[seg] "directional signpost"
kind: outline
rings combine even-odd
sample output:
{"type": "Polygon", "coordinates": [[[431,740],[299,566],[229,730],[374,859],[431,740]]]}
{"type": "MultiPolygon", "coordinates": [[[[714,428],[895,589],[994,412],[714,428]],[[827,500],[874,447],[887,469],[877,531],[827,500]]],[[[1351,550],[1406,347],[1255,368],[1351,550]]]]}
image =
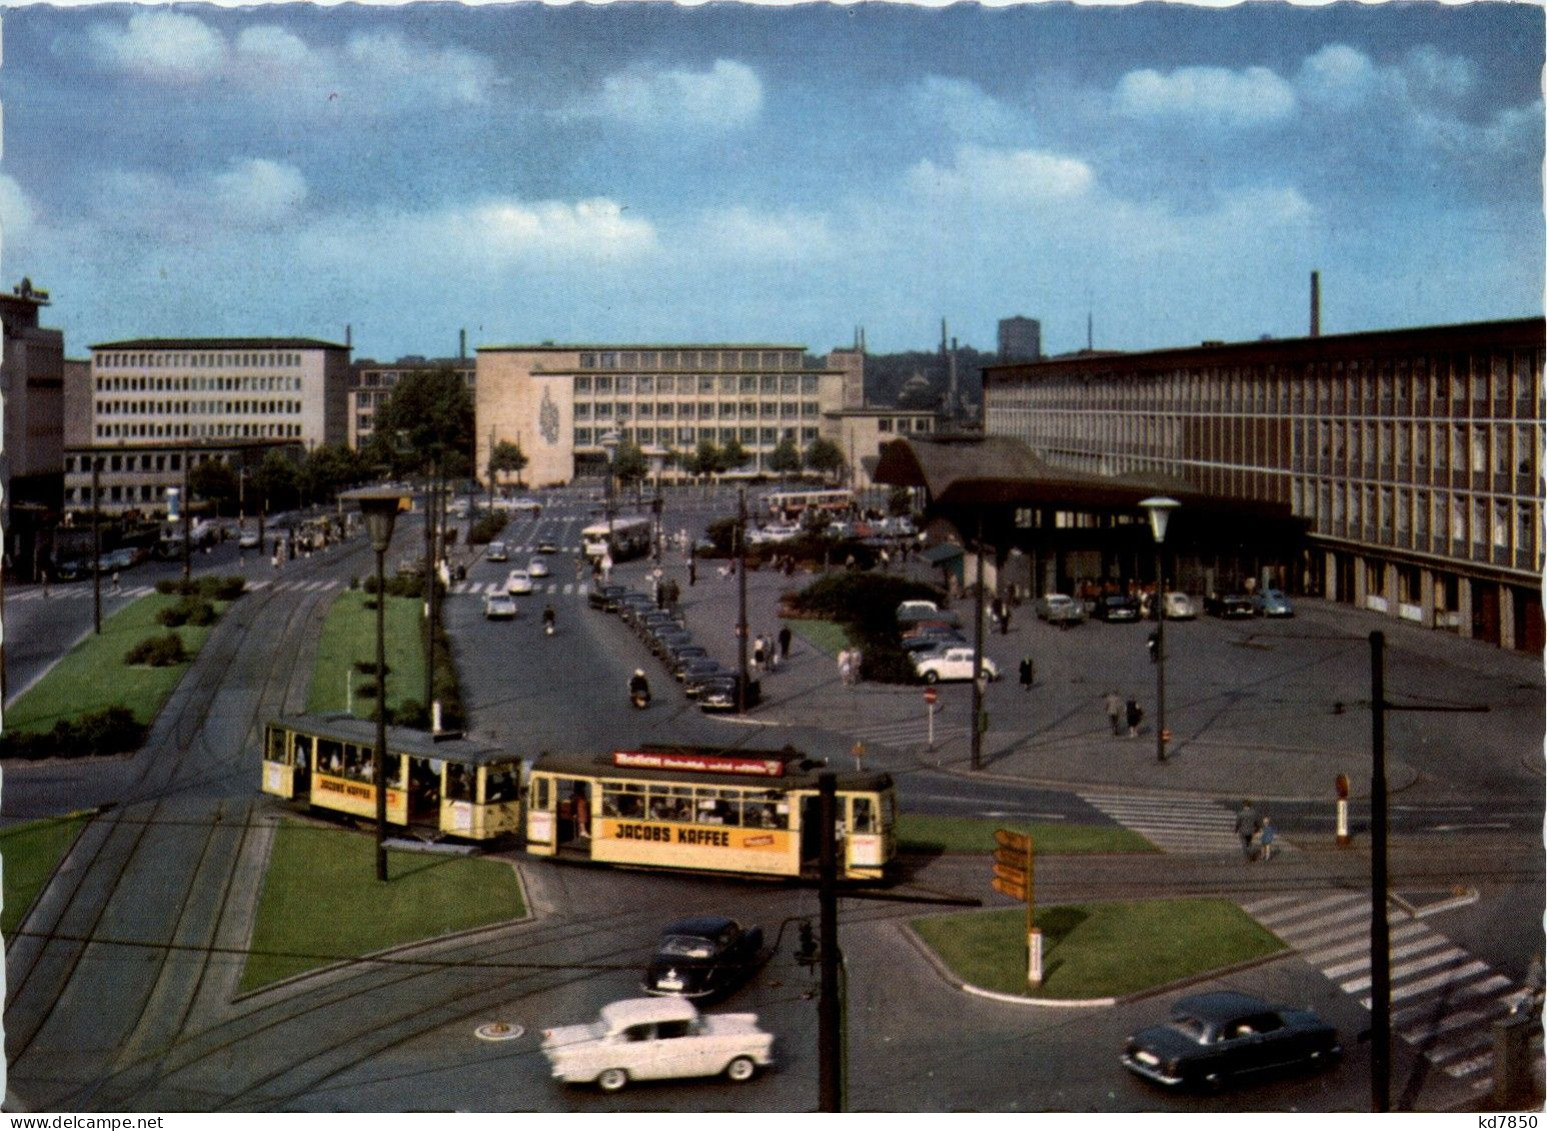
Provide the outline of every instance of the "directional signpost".
{"type": "Polygon", "coordinates": [[[992,887],[1011,898],[1024,901],[1026,905],[1026,918],[1028,973],[1028,983],[1034,987],[1042,984],[1043,972],[1041,931],[1035,928],[1033,918],[1034,895],[1033,842],[1029,835],[1006,829],[998,829],[995,833],[995,848],[992,887]]]}

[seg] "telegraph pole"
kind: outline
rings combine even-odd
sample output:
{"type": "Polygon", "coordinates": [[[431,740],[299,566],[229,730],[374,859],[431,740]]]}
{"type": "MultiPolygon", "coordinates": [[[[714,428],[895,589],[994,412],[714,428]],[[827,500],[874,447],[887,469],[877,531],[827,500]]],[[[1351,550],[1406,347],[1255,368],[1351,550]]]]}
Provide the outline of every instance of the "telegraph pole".
{"type": "Polygon", "coordinates": [[[818,1016],[819,1112],[838,1112],[842,1110],[843,1070],[839,968],[841,958],[838,947],[836,882],[837,860],[836,816],[837,812],[836,775],[828,770],[818,776],[820,845],[819,862],[820,954],[820,990],[818,1016]]]}
{"type": "Polygon", "coordinates": [[[976,590],[974,624],[974,665],[971,682],[973,690],[972,699],[971,769],[975,771],[982,769],[983,695],[984,681],[983,676],[984,564],[983,525],[981,509],[977,518],[976,566],[976,590]]]}
{"type": "Polygon", "coordinates": [[[748,638],[745,539],[746,513],[746,490],[742,485],[738,492],[738,519],[736,531],[736,553],[735,560],[738,577],[738,618],[737,623],[738,653],[737,714],[744,714],[747,706],[748,658],[748,638]]]}
{"type": "Polygon", "coordinates": [[[1370,941],[1371,985],[1371,1073],[1372,1109],[1376,1112],[1389,1112],[1390,1064],[1390,948],[1387,909],[1388,866],[1387,853],[1387,787],[1385,765],[1385,703],[1383,660],[1384,634],[1376,630],[1370,634],[1371,665],[1372,760],[1371,783],[1371,918],[1370,941]]]}

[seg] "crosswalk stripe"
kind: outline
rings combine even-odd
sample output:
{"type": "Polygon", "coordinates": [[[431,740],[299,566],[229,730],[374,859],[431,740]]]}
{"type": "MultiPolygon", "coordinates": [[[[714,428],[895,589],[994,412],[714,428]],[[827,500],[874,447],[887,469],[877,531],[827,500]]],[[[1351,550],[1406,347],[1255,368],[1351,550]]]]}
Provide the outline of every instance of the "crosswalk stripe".
{"type": "Polygon", "coordinates": [[[1234,816],[1214,802],[1190,800],[1158,801],[1104,793],[1079,794],[1082,799],[1107,816],[1144,837],[1162,851],[1181,853],[1240,851],[1240,842],[1234,831],[1234,816]]]}
{"type": "MultiPolygon", "coordinates": [[[[1336,944],[1302,951],[1307,960],[1319,966],[1334,959],[1357,953],[1363,953],[1367,958],[1369,950],[1368,923],[1363,922],[1356,925],[1358,929],[1342,936],[1342,940],[1336,944]]],[[[1411,923],[1390,929],[1389,938],[1392,942],[1403,940],[1416,934],[1431,934],[1427,927],[1419,923],[1411,923]]]]}
{"type": "MultiPolygon", "coordinates": [[[[1405,984],[1407,979],[1416,974],[1448,964],[1467,961],[1471,957],[1468,953],[1453,946],[1446,946],[1411,962],[1393,964],[1390,970],[1390,976],[1393,987],[1405,984]]],[[[1347,993],[1355,993],[1369,988],[1374,978],[1367,974],[1341,984],[1347,993]]]]}

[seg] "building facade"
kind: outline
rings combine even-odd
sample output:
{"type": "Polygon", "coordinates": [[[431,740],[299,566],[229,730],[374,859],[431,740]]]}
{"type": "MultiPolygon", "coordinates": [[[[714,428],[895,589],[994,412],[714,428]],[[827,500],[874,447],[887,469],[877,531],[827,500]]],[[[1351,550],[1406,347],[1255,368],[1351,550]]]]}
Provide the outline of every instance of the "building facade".
{"type": "MultiPolygon", "coordinates": [[[[99,502],[104,511],[152,513],[165,510],[166,488],[182,485],[187,460],[217,459],[243,465],[252,452],[278,445],[342,445],[347,439],[348,346],[298,337],[246,339],[137,339],[93,345],[87,378],[90,400],[89,452],[101,457],[99,502]]],[[[91,459],[87,451],[73,449],[65,455],[65,507],[91,507],[91,459]]]]}
{"type": "Polygon", "coordinates": [[[602,440],[611,432],[621,441],[638,445],[651,461],[651,474],[676,475],[668,454],[689,454],[705,439],[721,447],[734,439],[753,456],[742,471],[767,471],[770,454],[785,437],[792,437],[803,451],[820,436],[839,439],[831,414],[844,407],[846,397],[863,395],[863,355],[855,350],[836,351],[823,363],[809,364],[803,346],[750,344],[576,346],[547,344],[479,348],[476,373],[477,467],[486,467],[494,443],[517,442],[530,461],[523,478],[536,485],[564,484],[593,468],[599,474],[608,458],[602,440]]]}
{"type": "Polygon", "coordinates": [[[1038,320],[1022,316],[1014,316],[998,321],[998,359],[1003,362],[1019,360],[1037,360],[1041,358],[1041,326],[1038,320]]]}
{"type": "Polygon", "coordinates": [[[843,451],[847,465],[847,481],[857,490],[868,490],[876,485],[873,476],[883,445],[897,439],[932,436],[940,430],[940,414],[932,410],[875,407],[844,409],[827,414],[828,432],[843,451]]]}
{"type": "Polygon", "coordinates": [[[431,359],[420,356],[406,356],[394,362],[380,362],[370,359],[359,359],[351,366],[347,411],[348,429],[347,442],[351,447],[359,448],[374,436],[374,411],[387,400],[399,380],[413,372],[433,372],[449,368],[463,378],[471,396],[476,394],[476,360],[468,357],[440,358],[431,359]]]}
{"type": "Polygon", "coordinates": [[[40,326],[40,309],[49,304],[48,292],[35,289],[26,278],[9,295],[0,295],[0,323],[3,327],[3,350],[0,354],[0,414],[3,418],[3,433],[0,437],[0,500],[4,521],[4,548],[17,575],[32,576],[39,534],[60,508],[62,500],[65,359],[62,331],[40,326]]]}
{"type": "Polygon", "coordinates": [[[1018,438],[1051,463],[1110,474],[1140,471],[1170,475],[1210,494],[1285,504],[1309,523],[1310,554],[1292,585],[1396,617],[1517,648],[1541,650],[1544,636],[1541,595],[1544,320],[1531,319],[1175,349],[1138,354],[1090,354],[985,369],[985,425],[988,433],[1018,438]]]}

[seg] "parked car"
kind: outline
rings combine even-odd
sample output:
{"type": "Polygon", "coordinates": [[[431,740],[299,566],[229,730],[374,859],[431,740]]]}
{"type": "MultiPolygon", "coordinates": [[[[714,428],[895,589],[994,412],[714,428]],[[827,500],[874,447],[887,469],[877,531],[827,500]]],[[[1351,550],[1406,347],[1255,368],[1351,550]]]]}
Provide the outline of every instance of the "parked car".
{"type": "MultiPolygon", "coordinates": [[[[719,711],[733,711],[738,709],[738,685],[741,678],[738,674],[731,673],[706,679],[698,696],[701,711],[707,713],[719,711]]],[[[749,679],[746,687],[745,706],[749,708],[758,705],[761,700],[761,685],[759,680],[749,679]]]]}
{"type": "Polygon", "coordinates": [[[692,640],[692,635],[687,629],[676,626],[671,626],[652,631],[647,637],[647,642],[653,654],[664,661],[669,655],[671,649],[677,646],[689,644],[692,640]]]}
{"type": "Polygon", "coordinates": [[[1035,605],[1035,611],[1038,618],[1052,624],[1068,625],[1082,623],[1086,617],[1083,603],[1067,595],[1054,593],[1039,597],[1035,605]]]}
{"type": "Polygon", "coordinates": [[[689,698],[697,699],[702,695],[709,680],[735,674],[715,660],[706,657],[701,659],[690,661],[683,671],[682,680],[685,692],[689,698]]]}
{"type": "Polygon", "coordinates": [[[535,556],[529,559],[527,571],[532,578],[545,578],[550,576],[550,571],[546,558],[539,556],[535,556]]]}
{"type": "Polygon", "coordinates": [[[248,530],[244,529],[239,533],[238,544],[239,548],[244,550],[262,548],[262,539],[256,529],[248,530]]]}
{"type": "Polygon", "coordinates": [[[537,552],[541,554],[553,554],[558,552],[558,548],[555,542],[550,539],[540,539],[536,546],[537,552]]]}
{"type": "Polygon", "coordinates": [[[901,638],[904,642],[921,637],[938,637],[958,634],[959,626],[949,621],[941,619],[933,619],[914,622],[903,628],[901,634],[901,638]]]}
{"type": "Polygon", "coordinates": [[[517,616],[517,603],[513,597],[507,593],[495,593],[486,597],[484,604],[484,616],[490,620],[513,619],[517,616]]]}
{"type": "Polygon", "coordinates": [[[1294,617],[1293,607],[1288,597],[1279,589],[1265,589],[1253,596],[1254,607],[1259,614],[1269,617],[1294,617]]]}
{"type": "Polygon", "coordinates": [[[904,624],[919,620],[932,619],[937,619],[940,611],[935,602],[926,600],[908,600],[900,603],[896,611],[896,618],[899,624],[904,624]]]}
{"type": "Polygon", "coordinates": [[[759,1028],[755,1013],[701,1015],[692,1002],[680,997],[650,997],[618,1001],[602,1007],[597,1021],[545,1029],[541,1047],[555,1078],[569,1084],[594,1083],[605,1092],[618,1092],[631,1081],[721,1075],[739,1083],[752,1079],[758,1068],[772,1064],[773,1035],[759,1028]]]}
{"type": "Polygon", "coordinates": [[[703,659],[708,657],[707,649],[701,645],[690,642],[670,647],[666,660],[675,679],[682,682],[689,662],[696,659],[703,659]]]}
{"type": "Polygon", "coordinates": [[[916,657],[920,657],[924,654],[968,643],[960,633],[952,632],[948,634],[915,636],[903,639],[901,645],[904,650],[916,657]]]}
{"type": "Polygon", "coordinates": [[[1186,620],[1195,619],[1197,614],[1196,609],[1188,595],[1178,592],[1167,592],[1164,596],[1163,606],[1165,618],[1175,620],[1186,620]]]}
{"type": "Polygon", "coordinates": [[[542,508],[541,501],[527,496],[513,500],[510,504],[511,511],[531,513],[535,516],[540,515],[542,508]]]}
{"type": "Polygon", "coordinates": [[[1256,610],[1249,596],[1239,591],[1224,594],[1212,593],[1206,596],[1204,603],[1205,611],[1212,616],[1229,619],[1255,617],[1256,610]]]}
{"type": "Polygon", "coordinates": [[[491,562],[505,562],[509,560],[509,553],[507,545],[501,541],[492,541],[487,545],[486,556],[487,560],[491,562]]]}
{"type": "Polygon", "coordinates": [[[587,603],[590,608],[611,611],[615,610],[617,602],[628,591],[626,587],[619,585],[604,585],[593,588],[587,595],[587,603]]]}
{"type": "MultiPolygon", "coordinates": [[[[915,660],[915,671],[927,683],[952,680],[969,680],[973,678],[973,648],[966,646],[954,646],[934,655],[926,655],[923,659],[915,660]]],[[[984,655],[981,670],[990,681],[1000,678],[998,669],[991,659],[984,655]]]]}
{"type": "Polygon", "coordinates": [[[1168,1022],[1142,1030],[1127,1039],[1121,1059],[1123,1065],[1140,1076],[1169,1087],[1219,1087],[1229,1079],[1297,1067],[1335,1064],[1342,1052],[1337,1030],[1310,1010],[1270,1005],[1255,997],[1234,991],[1217,991],[1183,998],[1174,1005],[1168,1022]]]}
{"type": "Polygon", "coordinates": [[[507,592],[513,595],[522,595],[534,593],[534,584],[530,574],[524,570],[518,569],[510,571],[507,577],[506,586],[507,592]]]}
{"type": "Polygon", "coordinates": [[[1095,614],[1097,618],[1110,623],[1119,622],[1137,621],[1141,614],[1140,604],[1137,598],[1124,595],[1106,595],[1096,601],[1095,614]]]}
{"type": "Polygon", "coordinates": [[[735,920],[722,916],[695,916],[675,921],[664,927],[641,986],[647,994],[677,996],[701,1000],[726,995],[749,979],[763,959],[763,930],[758,926],[743,927],[735,920]]]}

